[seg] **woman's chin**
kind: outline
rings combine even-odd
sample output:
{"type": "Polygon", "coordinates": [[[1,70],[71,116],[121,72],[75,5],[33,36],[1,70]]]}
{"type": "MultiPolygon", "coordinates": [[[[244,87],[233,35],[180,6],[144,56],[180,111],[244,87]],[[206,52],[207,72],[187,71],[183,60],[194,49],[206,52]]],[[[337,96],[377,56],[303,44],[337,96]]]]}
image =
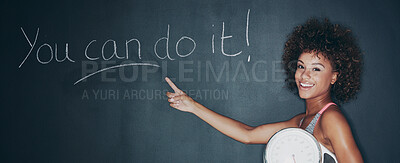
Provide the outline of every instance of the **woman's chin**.
{"type": "Polygon", "coordinates": [[[299,92],[299,97],[302,99],[306,100],[311,98],[311,95],[304,93],[299,92]]]}
{"type": "Polygon", "coordinates": [[[302,96],[298,96],[302,99],[307,100],[307,98],[302,96]]]}

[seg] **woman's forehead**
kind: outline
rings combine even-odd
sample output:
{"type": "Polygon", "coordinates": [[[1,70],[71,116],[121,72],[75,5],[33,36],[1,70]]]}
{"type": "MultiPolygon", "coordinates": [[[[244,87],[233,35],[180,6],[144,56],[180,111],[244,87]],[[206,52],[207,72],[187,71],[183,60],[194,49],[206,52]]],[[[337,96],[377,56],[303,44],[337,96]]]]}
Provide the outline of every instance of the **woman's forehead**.
{"type": "Polygon", "coordinates": [[[329,59],[325,57],[325,56],[320,53],[319,54],[314,52],[306,52],[302,53],[299,57],[298,60],[304,63],[308,63],[312,64],[313,63],[330,64],[330,63],[329,59]]]}

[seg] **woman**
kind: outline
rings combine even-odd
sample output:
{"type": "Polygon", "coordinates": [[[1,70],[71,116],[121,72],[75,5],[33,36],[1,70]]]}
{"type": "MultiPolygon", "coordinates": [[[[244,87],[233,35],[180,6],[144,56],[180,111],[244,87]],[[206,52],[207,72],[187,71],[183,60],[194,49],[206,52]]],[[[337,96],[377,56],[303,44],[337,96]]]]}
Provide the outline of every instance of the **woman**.
{"type": "Polygon", "coordinates": [[[174,85],[174,83],[168,78],[165,79],[175,92],[173,93],[168,92],[170,106],[179,110],[192,113],[194,114],[224,134],[236,140],[246,144],[263,144],[267,143],[273,134],[282,129],[290,127],[299,127],[306,130],[315,136],[318,142],[324,146],[330,151],[335,154],[338,162],[363,162],[362,157],[355,142],[349,125],[339,108],[333,101],[340,103],[344,103],[355,97],[360,88],[360,79],[362,60],[360,48],[356,45],[355,40],[349,29],[337,24],[331,24],[326,18],[323,22],[313,18],[308,20],[305,24],[296,27],[293,32],[289,35],[288,40],[285,44],[284,53],[282,58],[284,63],[287,76],[285,81],[289,89],[293,91],[306,101],[306,112],[295,116],[291,120],[252,127],[214,112],[208,109],[195,101],[174,85]]]}

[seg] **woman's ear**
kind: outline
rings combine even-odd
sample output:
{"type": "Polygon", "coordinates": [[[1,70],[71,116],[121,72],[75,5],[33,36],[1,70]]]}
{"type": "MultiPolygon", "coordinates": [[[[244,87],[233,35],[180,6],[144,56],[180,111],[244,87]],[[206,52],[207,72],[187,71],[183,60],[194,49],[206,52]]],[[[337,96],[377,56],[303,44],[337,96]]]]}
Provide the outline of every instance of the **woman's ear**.
{"type": "Polygon", "coordinates": [[[331,84],[333,85],[337,80],[339,73],[337,72],[333,72],[332,77],[331,84]]]}

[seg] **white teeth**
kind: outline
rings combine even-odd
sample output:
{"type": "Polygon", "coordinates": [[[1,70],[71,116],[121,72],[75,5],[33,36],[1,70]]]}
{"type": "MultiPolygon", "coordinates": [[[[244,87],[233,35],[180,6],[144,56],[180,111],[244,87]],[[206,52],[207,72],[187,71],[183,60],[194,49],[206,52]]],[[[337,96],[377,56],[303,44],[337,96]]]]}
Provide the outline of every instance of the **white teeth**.
{"type": "Polygon", "coordinates": [[[300,82],[301,86],[306,87],[310,87],[314,85],[315,84],[307,84],[301,83],[300,82]]]}

